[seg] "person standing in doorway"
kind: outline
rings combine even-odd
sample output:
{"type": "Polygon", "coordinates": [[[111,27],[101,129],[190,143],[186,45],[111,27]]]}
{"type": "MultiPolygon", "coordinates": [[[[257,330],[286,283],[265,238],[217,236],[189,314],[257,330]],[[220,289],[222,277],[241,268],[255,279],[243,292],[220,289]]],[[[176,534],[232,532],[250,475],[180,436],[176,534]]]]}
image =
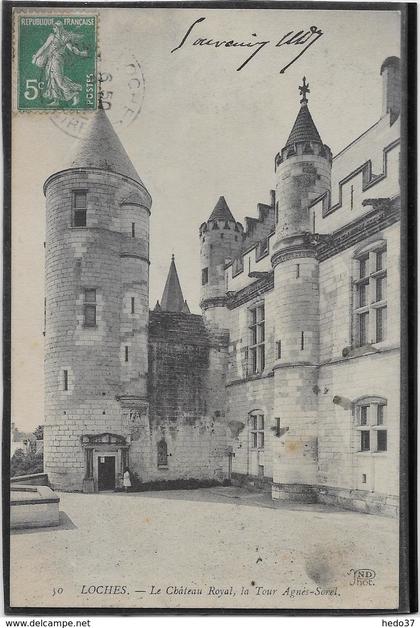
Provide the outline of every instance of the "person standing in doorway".
{"type": "Polygon", "coordinates": [[[129,488],[131,488],[132,484],[131,483],[130,471],[128,467],[126,467],[124,471],[123,480],[123,484],[125,492],[128,492],[129,488]]]}

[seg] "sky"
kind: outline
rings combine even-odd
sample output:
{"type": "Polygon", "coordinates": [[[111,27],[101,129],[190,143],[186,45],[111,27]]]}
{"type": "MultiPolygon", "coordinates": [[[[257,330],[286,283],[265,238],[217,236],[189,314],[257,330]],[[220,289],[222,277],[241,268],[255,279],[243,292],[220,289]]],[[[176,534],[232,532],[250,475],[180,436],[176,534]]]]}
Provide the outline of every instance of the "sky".
{"type": "MultiPolygon", "coordinates": [[[[270,189],[274,187],[273,158],[285,143],[300,107],[298,87],[304,74],[310,86],[309,108],[322,138],[335,154],[379,119],[382,105],[381,64],[386,57],[400,54],[399,38],[400,20],[399,11],[294,10],[122,9],[95,9],[99,14],[99,42],[102,70],[113,72],[113,106],[123,108],[129,98],[121,67],[137,58],[143,78],[140,114],[126,126],[118,126],[119,137],[152,197],[150,248],[150,307],[160,300],[173,252],[183,291],[192,311],[199,314],[200,269],[198,228],[209,216],[220,195],[224,195],[235,218],[242,222],[247,215],[256,216],[257,202],[268,202],[270,189]],[[275,46],[289,32],[305,31],[313,25],[324,33],[283,73],[279,73],[305,46],[275,46]],[[192,46],[193,41],[203,37],[241,42],[269,41],[240,72],[238,68],[251,53],[245,47],[192,46]],[[181,43],[189,27],[201,16],[206,19],[195,25],[182,47],[171,53],[181,43]]],[[[28,430],[43,422],[43,325],[45,206],[42,187],[49,174],[65,168],[76,141],[52,121],[52,113],[14,113],[12,117],[12,420],[22,429],[28,430]]]]}

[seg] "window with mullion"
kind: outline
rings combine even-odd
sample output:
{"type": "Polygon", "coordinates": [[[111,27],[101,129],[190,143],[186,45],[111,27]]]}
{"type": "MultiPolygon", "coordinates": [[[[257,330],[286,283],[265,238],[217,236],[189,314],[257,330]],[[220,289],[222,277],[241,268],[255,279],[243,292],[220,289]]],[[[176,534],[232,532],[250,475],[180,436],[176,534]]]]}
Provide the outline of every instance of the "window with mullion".
{"type": "Polygon", "coordinates": [[[260,304],[250,309],[249,341],[250,345],[249,348],[250,370],[251,373],[255,373],[262,372],[265,367],[265,313],[264,304],[260,304]]]}
{"type": "Polygon", "coordinates": [[[87,194],[86,190],[74,190],[72,198],[72,227],[86,227],[87,200],[87,194]]]}
{"type": "Polygon", "coordinates": [[[371,342],[377,343],[386,340],[386,312],[387,282],[386,259],[386,248],[379,248],[363,254],[356,258],[357,265],[355,285],[355,304],[354,321],[355,341],[357,346],[363,346],[371,342]]]}
{"type": "Polygon", "coordinates": [[[374,453],[387,451],[387,432],[385,418],[386,401],[378,398],[372,398],[357,406],[357,429],[359,432],[359,452],[369,452],[374,453]]]}
{"type": "Polygon", "coordinates": [[[96,327],[96,306],[97,308],[96,299],[96,289],[85,289],[84,294],[84,327],[96,327]]]}
{"type": "Polygon", "coordinates": [[[264,449],[265,442],[264,425],[264,415],[260,414],[254,414],[250,416],[250,424],[251,430],[250,434],[251,440],[251,448],[260,450],[264,449]]]}

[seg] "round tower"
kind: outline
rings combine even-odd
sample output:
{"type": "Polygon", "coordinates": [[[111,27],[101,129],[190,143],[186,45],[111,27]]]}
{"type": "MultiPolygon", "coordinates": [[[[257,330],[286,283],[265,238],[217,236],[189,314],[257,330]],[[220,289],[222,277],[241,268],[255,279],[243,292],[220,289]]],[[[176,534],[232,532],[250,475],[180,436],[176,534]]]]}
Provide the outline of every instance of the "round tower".
{"type": "Polygon", "coordinates": [[[322,141],[308,109],[307,95],[309,88],[304,77],[300,91],[302,96],[300,110],[285,146],[275,158],[276,182],[276,233],[272,259],[274,271],[275,299],[275,329],[277,348],[277,360],[275,364],[275,416],[279,417],[281,426],[286,428],[285,435],[279,441],[273,480],[273,497],[311,500],[316,496],[311,486],[317,484],[317,397],[314,391],[317,381],[317,367],[319,360],[319,300],[318,263],[315,248],[311,236],[310,203],[324,193],[330,193],[332,152],[322,141]]]}
{"type": "MultiPolygon", "coordinates": [[[[133,418],[147,411],[149,255],[149,221],[151,198],[104,112],[100,107],[95,113],[68,167],[50,176],[44,186],[46,201],[46,284],[45,375],[45,469],[53,486],[59,489],[94,491],[118,486],[123,471],[133,450],[133,418]]],[[[136,461],[134,456],[129,466],[135,470],[136,461]]]]}
{"type": "Polygon", "coordinates": [[[227,327],[225,306],[226,302],[225,267],[226,261],[235,258],[240,252],[243,239],[243,226],[233,216],[224,197],[221,196],[207,221],[202,224],[199,229],[200,245],[201,277],[201,293],[200,306],[206,319],[209,323],[222,328],[227,327]]]}

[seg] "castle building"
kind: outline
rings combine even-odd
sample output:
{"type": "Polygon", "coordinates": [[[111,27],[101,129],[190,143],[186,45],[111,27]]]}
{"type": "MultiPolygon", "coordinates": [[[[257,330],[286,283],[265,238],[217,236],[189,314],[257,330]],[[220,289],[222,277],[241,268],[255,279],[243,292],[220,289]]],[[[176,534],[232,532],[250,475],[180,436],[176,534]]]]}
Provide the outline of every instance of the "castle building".
{"type": "Polygon", "coordinates": [[[274,159],[275,179],[269,202],[258,204],[258,218],[246,217],[244,230],[221,195],[207,221],[200,226],[201,302],[202,316],[190,314],[172,258],[161,302],[149,311],[149,222],[152,200],[103,111],[99,108],[67,169],[52,174],[44,185],[47,210],[46,274],[45,385],[46,390],[45,469],[54,488],[89,492],[117,488],[126,465],[143,482],[186,479],[229,481],[269,490],[274,501],[289,500],[329,503],[367,512],[397,513],[399,476],[399,335],[400,331],[399,246],[399,120],[400,108],[399,59],[390,56],[382,65],[383,103],[380,120],[334,157],[320,135],[308,107],[309,86],[304,77],[298,114],[289,136],[274,159]]]}

